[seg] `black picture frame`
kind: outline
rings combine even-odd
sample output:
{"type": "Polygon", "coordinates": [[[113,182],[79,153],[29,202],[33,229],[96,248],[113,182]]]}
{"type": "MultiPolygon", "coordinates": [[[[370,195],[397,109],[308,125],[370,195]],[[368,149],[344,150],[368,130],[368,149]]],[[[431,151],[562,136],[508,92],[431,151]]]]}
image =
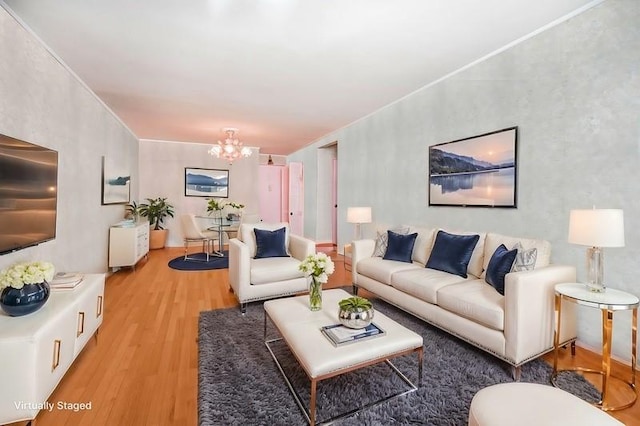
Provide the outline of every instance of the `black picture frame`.
{"type": "Polygon", "coordinates": [[[428,206],[494,207],[501,208],[517,208],[517,192],[518,126],[507,128],[471,137],[429,146],[428,181],[428,206]]]}
{"type": "Polygon", "coordinates": [[[107,156],[102,156],[101,161],[102,165],[101,182],[101,205],[126,204],[130,202],[131,179],[130,172],[123,167],[113,163],[107,156]]]}
{"type": "Polygon", "coordinates": [[[185,196],[189,196],[213,198],[229,198],[229,170],[219,169],[212,169],[185,167],[184,190],[185,196]]]}

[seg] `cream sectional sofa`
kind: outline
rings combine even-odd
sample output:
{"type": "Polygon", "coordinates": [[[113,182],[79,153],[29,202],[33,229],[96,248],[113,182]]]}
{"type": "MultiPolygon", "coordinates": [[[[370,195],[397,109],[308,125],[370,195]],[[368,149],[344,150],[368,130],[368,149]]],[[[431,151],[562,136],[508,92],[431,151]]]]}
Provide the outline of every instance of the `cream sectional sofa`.
{"type": "MultiPolygon", "coordinates": [[[[384,259],[373,254],[377,243],[374,239],[353,241],[352,246],[352,278],[355,292],[362,288],[414,315],[480,348],[505,361],[513,367],[514,378],[518,380],[521,365],[551,350],[555,326],[554,295],[554,285],[563,282],[574,282],[576,278],[575,267],[550,264],[551,247],[549,241],[510,237],[493,233],[475,233],[448,231],[453,234],[478,234],[479,238],[468,263],[467,278],[425,267],[429,259],[438,230],[410,227],[409,233],[418,233],[411,255],[411,263],[384,259]],[[494,252],[503,243],[507,249],[512,249],[518,242],[523,249],[536,249],[535,268],[531,270],[507,273],[504,280],[504,296],[484,280],[484,273],[494,252]]],[[[575,342],[576,334],[575,310],[570,304],[562,313],[560,340],[563,344],[575,342]]]]}

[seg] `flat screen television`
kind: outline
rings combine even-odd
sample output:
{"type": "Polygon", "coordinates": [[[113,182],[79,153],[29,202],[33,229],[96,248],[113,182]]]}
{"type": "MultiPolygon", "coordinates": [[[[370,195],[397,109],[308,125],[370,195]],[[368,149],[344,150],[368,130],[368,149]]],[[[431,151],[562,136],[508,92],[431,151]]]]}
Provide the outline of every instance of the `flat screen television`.
{"type": "Polygon", "coordinates": [[[56,235],[58,152],[56,151],[0,134],[0,254],[5,254],[54,239],[56,235]]]}

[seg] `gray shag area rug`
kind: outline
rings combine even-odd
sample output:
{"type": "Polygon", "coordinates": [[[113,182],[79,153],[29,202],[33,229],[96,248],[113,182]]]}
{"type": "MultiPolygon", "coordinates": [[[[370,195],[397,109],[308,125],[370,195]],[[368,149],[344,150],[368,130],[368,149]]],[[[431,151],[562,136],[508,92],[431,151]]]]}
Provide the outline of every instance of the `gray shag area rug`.
{"type": "MultiPolygon", "coordinates": [[[[199,321],[199,373],[198,408],[200,425],[303,425],[307,423],[264,343],[264,311],[261,303],[253,303],[248,306],[246,315],[242,316],[237,308],[202,312],[199,321]]],[[[512,382],[510,366],[496,358],[384,302],[377,300],[373,303],[376,309],[424,337],[423,383],[418,390],[336,421],[336,425],[467,425],[469,408],[473,395],[482,388],[499,383],[512,382]]],[[[407,385],[399,379],[385,362],[318,383],[317,422],[321,422],[372,402],[408,389],[407,385]]],[[[284,343],[278,342],[270,345],[308,410],[310,382],[284,343]]],[[[573,373],[559,375],[561,387],[592,402],[598,400],[600,394],[585,379],[573,373]]],[[[521,381],[549,384],[551,367],[542,360],[534,360],[522,366],[521,381]]],[[[408,355],[393,359],[393,364],[414,383],[418,382],[417,355],[408,355]]],[[[274,327],[269,322],[268,337],[278,337],[274,327]]],[[[376,339],[354,344],[373,344],[376,339]]]]}

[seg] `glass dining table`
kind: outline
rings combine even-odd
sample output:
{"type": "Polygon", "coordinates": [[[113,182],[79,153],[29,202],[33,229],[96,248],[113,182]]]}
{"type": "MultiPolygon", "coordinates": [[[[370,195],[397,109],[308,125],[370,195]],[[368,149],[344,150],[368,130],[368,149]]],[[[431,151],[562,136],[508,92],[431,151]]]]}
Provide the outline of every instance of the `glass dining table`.
{"type": "Polygon", "coordinates": [[[210,226],[207,226],[207,230],[218,232],[218,250],[211,251],[210,255],[221,257],[225,256],[223,244],[225,233],[231,238],[236,236],[238,231],[240,222],[238,221],[233,221],[223,218],[208,216],[196,216],[200,219],[206,220],[210,226]]]}

